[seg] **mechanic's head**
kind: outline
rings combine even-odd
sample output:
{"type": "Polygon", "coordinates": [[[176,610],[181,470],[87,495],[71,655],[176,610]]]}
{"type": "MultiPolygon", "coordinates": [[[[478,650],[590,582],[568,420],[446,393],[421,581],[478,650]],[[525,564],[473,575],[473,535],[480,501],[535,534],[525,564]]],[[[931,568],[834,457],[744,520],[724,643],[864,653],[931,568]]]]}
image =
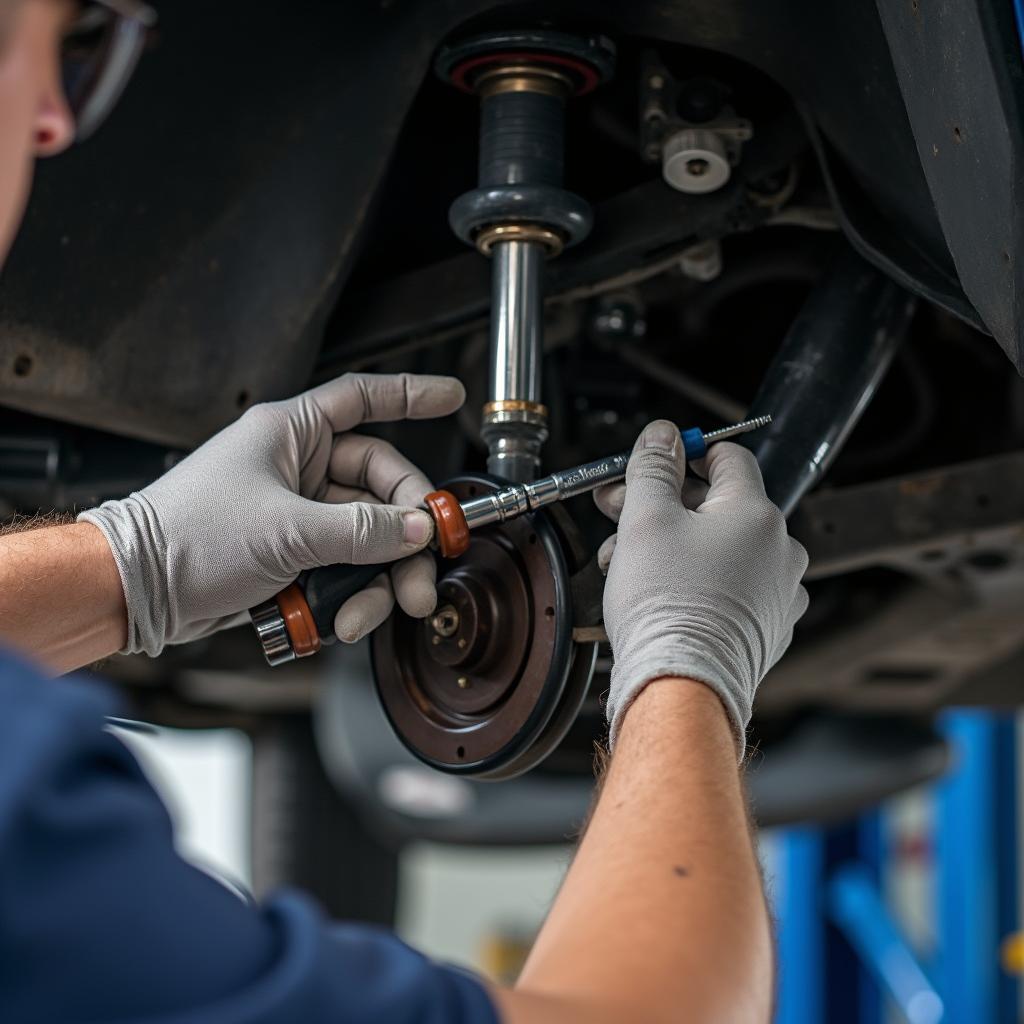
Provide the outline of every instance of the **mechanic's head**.
{"type": "Polygon", "coordinates": [[[142,51],[148,31],[156,20],[154,11],[140,0],[0,0],[0,265],[7,254],[27,202],[35,158],[60,153],[76,140],[84,139],[99,127],[120,96],[142,51]]]}
{"type": "Polygon", "coordinates": [[[27,200],[35,157],[55,154],[65,149],[74,140],[74,122],[63,90],[61,74],[61,41],[76,10],[71,0],[0,0],[0,262],[7,255],[27,200]]]}

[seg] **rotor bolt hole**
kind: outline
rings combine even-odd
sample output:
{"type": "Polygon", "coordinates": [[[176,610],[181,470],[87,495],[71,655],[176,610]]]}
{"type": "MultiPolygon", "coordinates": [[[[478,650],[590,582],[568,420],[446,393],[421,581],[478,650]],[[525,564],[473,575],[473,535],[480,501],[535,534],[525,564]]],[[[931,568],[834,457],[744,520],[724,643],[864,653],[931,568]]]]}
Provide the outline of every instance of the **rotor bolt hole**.
{"type": "Polygon", "coordinates": [[[465,756],[465,747],[459,746],[456,751],[458,758],[463,759],[465,756]]]}
{"type": "Polygon", "coordinates": [[[954,140],[958,143],[962,143],[963,139],[961,130],[959,126],[953,126],[953,134],[954,140]]]}
{"type": "Polygon", "coordinates": [[[24,354],[19,354],[14,361],[13,370],[16,377],[27,377],[32,371],[34,363],[33,359],[30,355],[24,354]]]}
{"type": "Polygon", "coordinates": [[[468,489],[469,496],[473,497],[478,494],[478,490],[476,486],[470,486],[468,489]]]}
{"type": "Polygon", "coordinates": [[[545,607],[545,617],[549,619],[553,619],[555,615],[555,610],[552,606],[545,607]]]}
{"type": "Polygon", "coordinates": [[[243,390],[237,395],[236,401],[238,408],[243,409],[249,405],[250,399],[250,395],[247,390],[243,390]]]}
{"type": "MultiPolygon", "coordinates": [[[[460,615],[454,606],[448,605],[441,608],[431,619],[431,625],[437,637],[450,638],[458,631],[460,624],[460,615]]],[[[435,636],[435,644],[437,639],[435,636]]]]}
{"type": "Polygon", "coordinates": [[[531,534],[528,539],[531,545],[536,544],[538,539],[536,534],[531,534]]]}

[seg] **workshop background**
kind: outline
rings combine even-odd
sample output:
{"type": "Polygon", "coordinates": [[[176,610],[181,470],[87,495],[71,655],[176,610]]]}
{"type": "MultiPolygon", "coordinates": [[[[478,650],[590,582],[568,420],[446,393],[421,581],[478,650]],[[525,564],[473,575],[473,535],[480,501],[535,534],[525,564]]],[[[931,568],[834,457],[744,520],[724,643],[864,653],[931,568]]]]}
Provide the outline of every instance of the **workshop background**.
{"type": "MultiPolygon", "coordinates": [[[[1024,1021],[1018,977],[1024,969],[1020,872],[1021,717],[972,711],[946,713],[942,726],[954,752],[952,769],[939,784],[918,787],[886,802],[877,811],[834,827],[767,830],[760,835],[761,856],[778,928],[780,987],[776,1024],[820,1024],[837,1020],[828,1008],[841,1002],[860,1024],[1024,1021]]],[[[573,846],[566,844],[531,848],[487,848],[415,843],[402,854],[397,928],[404,939],[437,959],[465,965],[499,981],[512,982],[569,864],[573,846]]],[[[248,839],[252,750],[247,737],[235,730],[188,731],[118,731],[135,752],[172,811],[179,851],[199,866],[245,890],[251,882],[248,839]]]]}
{"type": "MultiPolygon", "coordinates": [[[[509,478],[527,478],[542,438],[545,470],[625,451],[652,418],[708,429],[767,411],[774,425],[748,438],[773,498],[810,554],[811,605],[789,652],[758,693],[752,797],[759,822],[816,824],[763,834],[764,865],[779,924],[780,1024],[1019,1021],[1019,749],[1015,719],[972,709],[1020,706],[1024,647],[1024,292],[1019,285],[1024,239],[1024,23],[1008,0],[825,2],[818,0],[708,0],[516,4],[495,0],[258,4],[248,0],[160,0],[160,32],[109,127],[45,168],[0,289],[0,517],[80,510],[143,487],[243,410],[351,370],[456,374],[469,394],[458,416],[377,430],[439,482],[469,498],[502,451],[514,451],[509,478]],[[517,317],[499,315],[521,286],[528,298],[517,317]],[[520,85],[487,99],[495,75],[520,85]]],[[[282,669],[263,664],[297,653],[277,607],[248,628],[106,666],[136,718],[197,731],[129,735],[175,808],[182,850],[243,888],[301,883],[342,914],[391,923],[395,857],[401,858],[398,929],[431,953],[511,978],[572,853],[567,834],[585,813],[611,660],[600,630],[600,582],[584,563],[610,529],[587,496],[535,520],[502,526],[518,597],[506,607],[486,544],[459,568],[516,630],[466,615],[464,636],[396,616],[358,650],[339,644],[282,669]],[[492,654],[483,634],[502,639],[493,690],[459,686],[460,640],[475,667],[492,654]],[[442,726],[431,751],[418,747],[419,691],[442,726]],[[464,764],[456,690],[485,749],[464,764]],[[572,603],[547,600],[556,576],[572,603]],[[394,695],[390,725],[377,693],[394,695]]]]}

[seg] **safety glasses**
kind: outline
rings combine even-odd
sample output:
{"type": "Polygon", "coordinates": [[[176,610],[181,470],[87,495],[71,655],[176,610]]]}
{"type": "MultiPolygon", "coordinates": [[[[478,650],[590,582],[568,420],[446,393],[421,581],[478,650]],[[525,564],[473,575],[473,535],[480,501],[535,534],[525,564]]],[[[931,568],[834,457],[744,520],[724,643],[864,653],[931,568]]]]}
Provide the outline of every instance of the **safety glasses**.
{"type": "Polygon", "coordinates": [[[81,141],[93,134],[111,112],[124,90],[142,54],[148,33],[157,20],[156,12],[140,0],[87,0],[64,39],[62,57],[65,93],[76,122],[76,140],[81,141]]]}

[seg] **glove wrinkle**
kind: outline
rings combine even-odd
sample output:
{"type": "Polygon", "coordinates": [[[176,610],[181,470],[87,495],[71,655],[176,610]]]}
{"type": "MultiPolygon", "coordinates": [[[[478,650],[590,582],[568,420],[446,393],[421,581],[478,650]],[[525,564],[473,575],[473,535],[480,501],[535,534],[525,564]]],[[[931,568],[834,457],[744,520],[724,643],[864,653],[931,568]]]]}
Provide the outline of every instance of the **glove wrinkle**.
{"type": "MultiPolygon", "coordinates": [[[[272,598],[305,570],[341,562],[364,564],[396,562],[420,552],[426,544],[405,541],[405,518],[434,486],[417,468],[385,442],[345,433],[360,422],[447,415],[456,411],[465,397],[462,385],[449,378],[394,375],[349,374],[290,400],[256,405],[144,490],[82,513],[78,519],[96,525],[108,540],[124,590],[128,616],[128,637],[124,652],[158,655],[167,644],[187,642],[236,623],[247,610],[272,598]],[[336,504],[324,500],[335,486],[337,495],[354,495],[365,488],[368,501],[336,504]],[[360,467],[345,466],[344,451],[361,454],[360,467]],[[339,473],[330,472],[339,451],[339,473]],[[403,505],[381,504],[402,496],[403,505]]],[[[346,639],[358,639],[385,619],[395,600],[387,573],[362,593],[346,626],[346,639]]],[[[419,611],[436,601],[433,558],[411,560],[397,577],[402,605],[419,611]]]]}
{"type": "Polygon", "coordinates": [[[749,451],[727,442],[714,445],[706,457],[707,489],[695,511],[684,505],[686,467],[678,444],[671,450],[650,444],[653,425],[640,436],[628,466],[624,491],[607,490],[597,498],[598,506],[620,525],[617,533],[603,544],[598,558],[608,563],[603,614],[614,658],[606,709],[613,746],[628,707],[651,681],[669,676],[705,684],[717,694],[731,721],[741,760],[755,693],[760,681],[788,648],[794,625],[807,607],[807,593],[800,583],[808,562],[805,550],[788,536],[784,516],[766,497],[758,465],[749,451]]]}

